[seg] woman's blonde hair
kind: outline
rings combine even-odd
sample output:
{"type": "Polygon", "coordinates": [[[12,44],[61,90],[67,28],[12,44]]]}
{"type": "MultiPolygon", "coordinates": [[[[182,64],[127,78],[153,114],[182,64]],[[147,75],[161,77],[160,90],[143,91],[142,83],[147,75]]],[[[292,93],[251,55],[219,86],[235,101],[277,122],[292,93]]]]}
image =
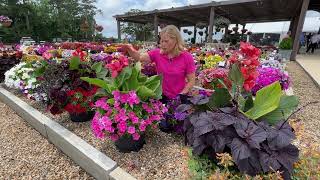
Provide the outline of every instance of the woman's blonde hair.
{"type": "Polygon", "coordinates": [[[160,34],[160,38],[163,34],[166,34],[171,38],[176,40],[176,44],[174,48],[174,52],[173,50],[174,55],[176,55],[176,56],[180,54],[180,52],[184,50],[184,42],[179,30],[176,26],[172,25],[169,25],[165,27],[161,30],[160,34]]]}

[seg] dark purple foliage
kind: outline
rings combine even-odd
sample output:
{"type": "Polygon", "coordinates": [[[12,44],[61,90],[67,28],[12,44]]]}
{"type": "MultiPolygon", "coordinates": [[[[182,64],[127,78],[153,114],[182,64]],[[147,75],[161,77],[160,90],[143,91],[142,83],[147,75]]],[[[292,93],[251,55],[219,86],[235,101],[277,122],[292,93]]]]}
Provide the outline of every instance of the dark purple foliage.
{"type": "MultiPolygon", "coordinates": [[[[184,120],[184,130],[187,143],[192,146],[194,155],[200,155],[211,152],[207,155],[213,159],[215,158],[215,153],[227,152],[231,152],[234,161],[239,171],[253,176],[261,173],[272,172],[278,170],[283,172],[283,177],[288,177],[292,173],[293,167],[293,163],[298,160],[299,153],[298,149],[290,143],[295,137],[292,129],[288,123],[280,122],[274,126],[272,126],[265,122],[255,122],[249,119],[233,107],[227,107],[211,110],[198,108],[201,106],[205,106],[207,101],[205,96],[200,95],[191,99],[195,111],[184,120]]],[[[178,109],[180,113],[190,110],[190,105],[180,105],[178,109]]]]}

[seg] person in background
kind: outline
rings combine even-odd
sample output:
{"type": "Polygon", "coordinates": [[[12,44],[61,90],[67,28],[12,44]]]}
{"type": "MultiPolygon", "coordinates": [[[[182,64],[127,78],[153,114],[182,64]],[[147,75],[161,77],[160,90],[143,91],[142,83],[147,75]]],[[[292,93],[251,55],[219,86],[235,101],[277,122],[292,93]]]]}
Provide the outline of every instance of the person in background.
{"type": "Polygon", "coordinates": [[[145,62],[154,62],[156,66],[157,73],[162,76],[162,86],[163,96],[162,101],[165,103],[167,99],[172,99],[180,95],[184,96],[188,94],[194,85],[195,83],[195,72],[196,68],[194,60],[192,55],[188,52],[184,50],[184,42],[182,37],[177,27],[173,25],[169,25],[161,30],[160,35],[160,47],[144,53],[135,50],[131,44],[126,44],[122,45],[123,50],[124,50],[134,59],[138,61],[145,62]]]}
{"type": "Polygon", "coordinates": [[[320,42],[320,34],[314,34],[311,38],[309,47],[307,49],[306,53],[308,53],[311,48],[311,53],[314,53],[314,50],[317,46],[318,42],[320,42]]]}
{"type": "Polygon", "coordinates": [[[311,36],[312,38],[312,33],[309,33],[306,37],[306,48],[308,48],[310,44],[311,36]]]}

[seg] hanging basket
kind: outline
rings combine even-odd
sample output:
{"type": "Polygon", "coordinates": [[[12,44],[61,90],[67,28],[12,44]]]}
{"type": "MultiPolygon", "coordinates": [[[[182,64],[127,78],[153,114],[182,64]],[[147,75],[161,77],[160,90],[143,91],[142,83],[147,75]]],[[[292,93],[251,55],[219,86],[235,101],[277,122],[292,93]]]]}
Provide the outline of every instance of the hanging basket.
{"type": "Polygon", "coordinates": [[[187,34],[190,35],[192,34],[192,31],[188,31],[187,34]]]}
{"type": "Polygon", "coordinates": [[[185,33],[188,33],[188,29],[183,29],[184,34],[185,33]]]}
{"type": "Polygon", "coordinates": [[[10,26],[12,22],[8,21],[4,22],[1,22],[1,24],[5,27],[10,27],[10,26]]]}
{"type": "Polygon", "coordinates": [[[98,25],[94,28],[99,32],[102,32],[104,28],[102,27],[104,26],[98,25]]]}

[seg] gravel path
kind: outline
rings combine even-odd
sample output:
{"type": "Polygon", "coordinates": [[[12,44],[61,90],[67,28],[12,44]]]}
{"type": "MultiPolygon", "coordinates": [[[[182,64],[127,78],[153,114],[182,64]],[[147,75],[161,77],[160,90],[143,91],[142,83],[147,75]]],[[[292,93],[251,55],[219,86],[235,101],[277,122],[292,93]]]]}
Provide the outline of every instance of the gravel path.
{"type": "Polygon", "coordinates": [[[94,179],[89,175],[53,145],[51,144],[35,130],[31,127],[23,120],[10,108],[0,101],[0,175],[0,179],[74,179],[94,179]]]}
{"type": "MultiPolygon", "coordinates": [[[[296,62],[291,62],[287,64],[287,69],[289,74],[292,79],[294,95],[298,96],[300,104],[300,106],[304,105],[310,102],[320,101],[320,89],[316,86],[312,80],[296,62]]],[[[314,136],[314,139],[317,139],[320,143],[320,103],[316,103],[318,104],[313,104],[308,106],[301,111],[296,114],[293,118],[297,119],[302,121],[304,125],[307,132],[314,136]]]]}

